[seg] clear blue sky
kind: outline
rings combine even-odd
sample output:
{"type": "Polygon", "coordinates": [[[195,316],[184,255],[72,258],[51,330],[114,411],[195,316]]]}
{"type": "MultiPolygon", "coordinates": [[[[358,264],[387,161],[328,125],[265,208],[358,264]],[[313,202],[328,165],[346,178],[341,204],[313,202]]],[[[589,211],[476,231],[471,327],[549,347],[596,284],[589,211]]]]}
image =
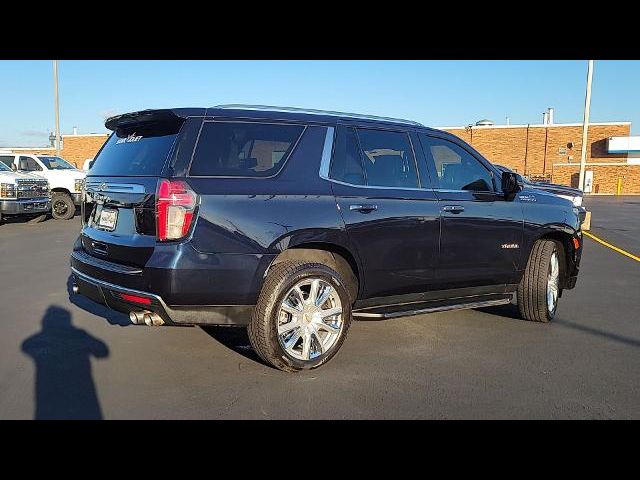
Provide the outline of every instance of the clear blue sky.
{"type": "MultiPolygon", "coordinates": [[[[113,114],[142,109],[178,106],[211,106],[223,103],[253,103],[326,109],[400,117],[417,120],[431,127],[465,125],[486,117],[497,123],[505,123],[505,116],[509,115],[512,123],[540,123],[543,111],[548,107],[555,107],[555,122],[582,122],[587,61],[61,61],[59,65],[61,133],[70,133],[75,125],[81,133],[105,132],[104,118],[113,114]]],[[[49,131],[54,129],[52,61],[0,61],[0,146],[46,146],[49,131]]],[[[640,133],[640,61],[595,61],[591,121],[633,121],[632,133],[640,133]]]]}

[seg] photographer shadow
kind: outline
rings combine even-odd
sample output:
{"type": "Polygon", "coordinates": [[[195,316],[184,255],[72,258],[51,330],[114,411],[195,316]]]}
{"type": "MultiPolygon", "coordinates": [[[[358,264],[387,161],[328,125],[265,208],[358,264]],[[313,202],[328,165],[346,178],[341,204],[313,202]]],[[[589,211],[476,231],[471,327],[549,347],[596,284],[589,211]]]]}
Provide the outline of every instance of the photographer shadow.
{"type": "Polygon", "coordinates": [[[103,419],[102,412],[92,375],[91,357],[106,358],[110,355],[107,345],[87,332],[72,325],[70,311],[57,306],[49,306],[42,320],[42,329],[24,341],[21,347],[22,351],[34,361],[36,370],[35,391],[35,419],[103,419]]]}

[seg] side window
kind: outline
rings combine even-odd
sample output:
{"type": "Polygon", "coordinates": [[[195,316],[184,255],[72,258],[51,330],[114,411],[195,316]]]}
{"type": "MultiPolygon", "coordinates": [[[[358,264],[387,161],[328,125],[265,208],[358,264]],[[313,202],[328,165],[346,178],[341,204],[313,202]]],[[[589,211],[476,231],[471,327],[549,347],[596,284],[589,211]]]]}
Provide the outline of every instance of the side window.
{"type": "Polygon", "coordinates": [[[340,181],[355,185],[365,185],[366,182],[362,160],[357,137],[354,128],[339,127],[337,134],[333,157],[330,170],[330,178],[340,181]]]}
{"type": "Polygon", "coordinates": [[[41,171],[42,169],[36,161],[30,157],[20,156],[19,159],[19,166],[21,170],[28,171],[41,171]]]}
{"type": "Polygon", "coordinates": [[[416,169],[416,165],[409,138],[406,133],[367,129],[357,129],[358,136],[363,155],[362,159],[368,186],[378,186],[408,188],[418,188],[418,179],[416,169]]]}
{"type": "Polygon", "coordinates": [[[434,162],[438,178],[439,188],[451,190],[494,191],[493,178],[490,171],[486,168],[471,154],[456,144],[447,140],[420,134],[422,144],[426,157],[434,162]]]}
{"type": "Polygon", "coordinates": [[[11,168],[15,157],[13,155],[9,156],[6,156],[2,155],[4,156],[0,156],[0,162],[1,162],[8,167],[11,168]]]}
{"type": "Polygon", "coordinates": [[[228,176],[251,177],[265,177],[273,175],[279,171],[305,128],[300,125],[269,124],[242,122],[205,122],[202,128],[191,166],[190,175],[197,176],[228,176]]]}

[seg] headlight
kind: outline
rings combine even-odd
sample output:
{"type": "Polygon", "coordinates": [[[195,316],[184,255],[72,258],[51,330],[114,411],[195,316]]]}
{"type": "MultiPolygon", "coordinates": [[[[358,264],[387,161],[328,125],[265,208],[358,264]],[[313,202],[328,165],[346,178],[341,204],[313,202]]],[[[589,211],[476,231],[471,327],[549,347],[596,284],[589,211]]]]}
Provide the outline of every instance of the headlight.
{"type": "Polygon", "coordinates": [[[84,179],[76,179],[75,182],[75,191],[77,192],[81,192],[84,185],[84,179]]]}
{"type": "Polygon", "coordinates": [[[0,183],[0,197],[5,198],[16,198],[16,188],[14,184],[4,183],[0,183]]]}
{"type": "Polygon", "coordinates": [[[576,195],[578,196],[564,195],[557,195],[560,197],[568,200],[572,202],[574,206],[578,207],[582,205],[582,196],[576,195]]]}

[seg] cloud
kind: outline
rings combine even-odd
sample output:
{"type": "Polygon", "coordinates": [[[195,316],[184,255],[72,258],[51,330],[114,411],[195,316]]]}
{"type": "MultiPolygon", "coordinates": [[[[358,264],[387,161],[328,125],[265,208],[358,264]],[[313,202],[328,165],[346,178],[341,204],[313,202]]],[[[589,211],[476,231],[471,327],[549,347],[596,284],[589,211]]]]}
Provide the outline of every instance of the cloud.
{"type": "Polygon", "coordinates": [[[50,132],[46,131],[34,130],[25,130],[20,132],[20,134],[24,136],[35,137],[48,137],[50,132]]]}

